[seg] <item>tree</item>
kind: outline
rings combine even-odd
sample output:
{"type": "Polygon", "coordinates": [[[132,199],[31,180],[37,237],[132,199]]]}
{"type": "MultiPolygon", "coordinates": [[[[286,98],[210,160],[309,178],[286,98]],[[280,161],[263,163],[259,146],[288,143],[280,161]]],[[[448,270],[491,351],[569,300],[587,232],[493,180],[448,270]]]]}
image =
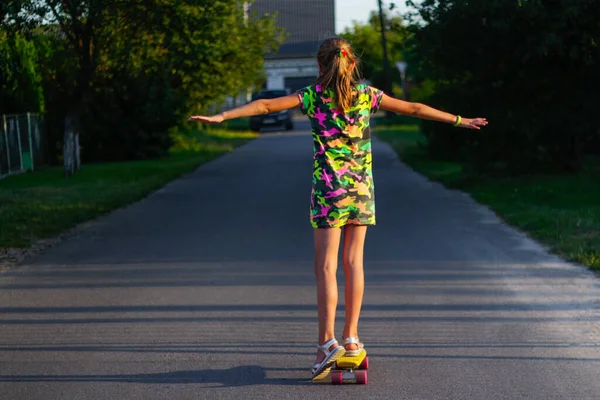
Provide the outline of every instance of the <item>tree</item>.
{"type": "Polygon", "coordinates": [[[45,107],[44,96],[42,88],[42,77],[37,67],[39,60],[38,51],[34,42],[17,33],[9,35],[6,31],[0,30],[0,84],[0,108],[3,113],[17,113],[25,110],[35,112],[44,112],[45,107]]]}
{"type": "MultiPolygon", "coordinates": [[[[372,82],[374,86],[381,87],[385,87],[385,78],[383,68],[383,51],[381,43],[381,26],[378,13],[372,12],[368,23],[364,25],[354,22],[353,27],[344,29],[346,30],[340,35],[351,43],[361,60],[361,69],[364,77],[372,82]]],[[[404,60],[405,55],[404,46],[409,34],[401,16],[397,15],[392,16],[387,12],[384,17],[387,22],[386,30],[388,30],[387,39],[388,56],[392,67],[392,73],[389,79],[396,83],[400,82],[400,73],[394,68],[395,62],[404,60]]],[[[399,90],[400,86],[396,85],[395,93],[399,90]]]]}
{"type": "Polygon", "coordinates": [[[600,2],[593,0],[481,0],[476,2],[464,0],[424,0],[417,6],[418,20],[412,19],[413,45],[421,74],[435,81],[435,93],[428,101],[435,106],[452,112],[489,117],[490,124],[482,134],[475,135],[454,131],[450,134],[447,127],[424,122],[423,127],[430,140],[430,149],[433,155],[446,158],[463,157],[479,170],[514,173],[538,171],[577,171],[581,165],[585,145],[600,125],[600,115],[595,111],[600,101],[600,92],[594,89],[600,86],[600,77],[597,72],[600,61],[600,24],[597,17],[600,13],[600,2]]]}
{"type": "MultiPolygon", "coordinates": [[[[44,55],[50,61],[55,74],[66,79],[58,85],[47,75],[44,84],[52,88],[51,94],[64,97],[52,111],[63,112],[65,173],[68,177],[78,168],[79,152],[77,144],[80,132],[85,146],[84,157],[93,160],[145,158],[164,155],[169,145],[167,129],[178,123],[191,108],[200,109],[254,81],[262,66],[262,55],[279,44],[272,19],[260,18],[246,22],[242,0],[143,0],[138,1],[110,0],[17,0],[11,1],[5,21],[10,30],[34,37],[44,30],[47,39],[64,58],[61,65],[51,50],[44,55]]],[[[59,126],[57,118],[50,117],[51,121],[59,126]]]]}
{"type": "Polygon", "coordinates": [[[75,1],[63,0],[47,0],[43,1],[29,0],[11,1],[10,16],[14,27],[19,30],[51,24],[57,24],[60,28],[60,33],[68,43],[77,61],[77,68],[72,91],[67,99],[67,110],[64,121],[64,159],[65,175],[70,176],[80,168],[80,158],[79,135],[81,131],[81,122],[82,108],[89,93],[96,68],[99,48],[97,33],[107,15],[105,8],[105,2],[101,0],[75,1]]]}
{"type": "Polygon", "coordinates": [[[121,159],[144,158],[163,155],[170,145],[167,129],[182,122],[191,111],[202,112],[210,105],[253,84],[263,68],[263,54],[276,49],[281,42],[272,18],[254,18],[246,21],[242,1],[195,1],[180,2],[177,7],[170,6],[171,2],[165,2],[162,9],[155,8],[148,14],[145,5],[119,10],[105,26],[102,34],[107,44],[101,51],[103,68],[98,75],[96,104],[103,104],[102,108],[96,111],[94,125],[89,127],[93,134],[94,143],[87,143],[88,155],[95,159],[121,159]],[[143,21],[137,21],[138,15],[145,15],[143,21]]]}

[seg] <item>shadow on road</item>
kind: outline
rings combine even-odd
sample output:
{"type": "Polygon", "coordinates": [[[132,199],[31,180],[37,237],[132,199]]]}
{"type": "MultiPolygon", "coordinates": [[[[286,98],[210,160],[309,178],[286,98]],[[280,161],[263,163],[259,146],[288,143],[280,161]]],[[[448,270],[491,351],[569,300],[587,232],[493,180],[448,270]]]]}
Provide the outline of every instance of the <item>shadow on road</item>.
{"type": "Polygon", "coordinates": [[[200,370],[178,371],[162,373],[120,374],[59,375],[0,375],[0,382],[34,382],[73,383],[88,383],[99,382],[122,383],[163,384],[215,384],[211,387],[234,387],[269,384],[274,385],[310,385],[310,381],[306,379],[266,379],[266,371],[263,367],[255,365],[248,366],[240,366],[223,370],[200,370]]]}
{"type": "MultiPolygon", "coordinates": [[[[128,264],[86,264],[73,266],[61,264],[38,265],[27,271],[28,280],[13,280],[1,278],[19,277],[23,270],[14,270],[0,275],[0,290],[74,289],[145,288],[168,288],[262,286],[275,287],[289,285],[311,287],[315,284],[310,262],[290,261],[210,260],[190,259],[167,262],[146,261],[128,264]]],[[[444,286],[444,293],[452,289],[454,295],[490,295],[489,288],[477,286],[498,278],[518,285],[534,296],[536,288],[527,282],[543,278],[551,280],[558,284],[568,281],[582,272],[577,269],[557,268],[556,264],[532,264],[525,273],[522,264],[504,264],[500,266],[485,260],[474,261],[369,260],[366,271],[368,283],[371,287],[396,285],[427,290],[427,286],[444,286]]],[[[496,296],[513,296],[509,290],[498,287],[492,295],[496,296]]],[[[343,279],[341,266],[338,279],[343,279]]]]}

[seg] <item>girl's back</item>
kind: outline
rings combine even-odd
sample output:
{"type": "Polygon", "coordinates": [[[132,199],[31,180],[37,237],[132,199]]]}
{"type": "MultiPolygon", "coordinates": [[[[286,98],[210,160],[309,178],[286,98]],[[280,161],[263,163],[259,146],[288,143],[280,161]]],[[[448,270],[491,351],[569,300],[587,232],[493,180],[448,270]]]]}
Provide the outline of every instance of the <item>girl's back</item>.
{"type": "Polygon", "coordinates": [[[374,191],[372,169],[370,122],[370,116],[378,110],[383,92],[364,84],[355,85],[352,93],[351,106],[342,112],[337,105],[335,89],[331,88],[324,88],[319,84],[298,91],[302,112],[309,117],[313,133],[314,153],[312,198],[311,207],[311,222],[314,227],[338,227],[350,223],[362,225],[371,225],[375,224],[374,191]]]}
{"type": "Polygon", "coordinates": [[[370,138],[369,128],[371,115],[378,111],[383,92],[364,84],[359,84],[354,87],[352,105],[348,110],[341,111],[336,103],[334,90],[330,88],[323,89],[321,85],[317,84],[298,91],[302,112],[310,118],[313,133],[319,137],[336,139],[341,137],[354,138],[370,138]]]}

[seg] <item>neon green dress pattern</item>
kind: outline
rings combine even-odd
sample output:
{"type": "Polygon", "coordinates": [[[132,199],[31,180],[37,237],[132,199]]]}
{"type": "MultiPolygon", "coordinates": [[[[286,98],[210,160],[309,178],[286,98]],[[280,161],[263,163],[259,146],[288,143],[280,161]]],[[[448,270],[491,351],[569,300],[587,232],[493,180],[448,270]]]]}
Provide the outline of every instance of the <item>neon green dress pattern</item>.
{"type": "Polygon", "coordinates": [[[313,177],[311,197],[310,218],[312,228],[322,228],[341,227],[348,224],[363,225],[376,225],[371,143],[370,116],[379,109],[383,92],[365,84],[361,84],[356,87],[357,94],[352,107],[344,112],[337,109],[334,100],[334,91],[329,88],[323,88],[319,85],[310,86],[298,91],[302,112],[309,117],[312,130],[314,152],[313,163],[313,177]]]}

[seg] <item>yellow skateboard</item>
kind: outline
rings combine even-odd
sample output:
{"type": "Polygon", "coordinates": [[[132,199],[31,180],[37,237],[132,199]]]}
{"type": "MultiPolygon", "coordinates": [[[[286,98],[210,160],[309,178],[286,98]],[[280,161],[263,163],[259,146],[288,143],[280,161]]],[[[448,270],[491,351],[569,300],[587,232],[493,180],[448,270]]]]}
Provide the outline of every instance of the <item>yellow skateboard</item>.
{"type": "Polygon", "coordinates": [[[366,350],[363,349],[357,356],[344,356],[338,359],[331,372],[331,380],[332,384],[340,385],[346,382],[354,382],[358,384],[367,384],[368,379],[367,376],[367,372],[369,363],[366,350]]]}

